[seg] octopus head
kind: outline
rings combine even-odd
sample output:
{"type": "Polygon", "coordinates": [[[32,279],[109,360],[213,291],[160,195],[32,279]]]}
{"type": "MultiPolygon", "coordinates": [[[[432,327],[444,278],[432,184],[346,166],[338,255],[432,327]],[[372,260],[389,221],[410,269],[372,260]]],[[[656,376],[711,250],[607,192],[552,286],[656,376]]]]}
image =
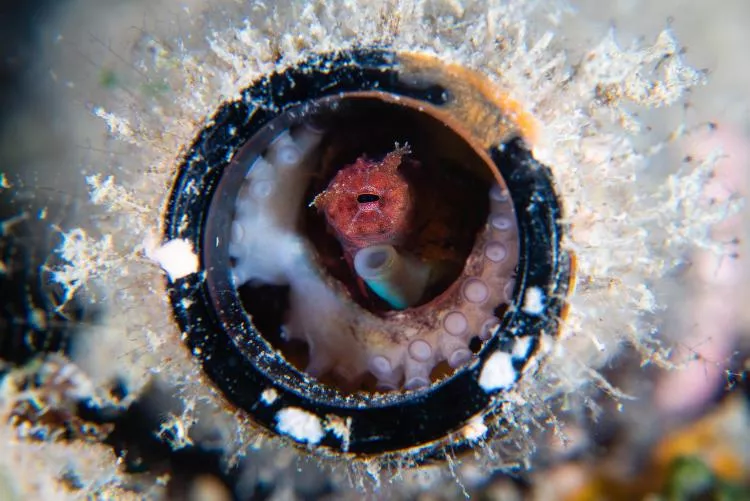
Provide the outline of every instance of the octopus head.
{"type": "Polygon", "coordinates": [[[404,156],[410,153],[409,146],[401,147],[396,146],[395,150],[389,153],[380,161],[375,161],[361,155],[354,163],[345,167],[337,173],[325,190],[314,199],[313,205],[325,214],[329,226],[333,231],[345,249],[352,252],[367,246],[386,244],[394,244],[402,241],[409,229],[412,210],[412,199],[408,182],[398,170],[404,156]]]}

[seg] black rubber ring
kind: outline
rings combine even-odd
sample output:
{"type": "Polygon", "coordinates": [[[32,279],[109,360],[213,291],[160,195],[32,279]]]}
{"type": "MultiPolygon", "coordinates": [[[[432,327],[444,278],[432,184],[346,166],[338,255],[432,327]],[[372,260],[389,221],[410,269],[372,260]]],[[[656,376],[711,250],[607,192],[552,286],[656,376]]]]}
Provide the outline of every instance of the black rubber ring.
{"type": "MultiPolygon", "coordinates": [[[[210,293],[206,275],[227,276],[228,263],[212,260],[208,269],[204,245],[210,205],[225,168],[236,151],[275,117],[310,100],[352,91],[377,90],[418,99],[439,107],[451,99],[450,91],[438,85],[411,87],[400,80],[395,54],[385,49],[369,49],[319,56],[300,66],[264,78],[245,91],[242,99],[222,105],[191,146],[176,176],[166,215],[165,240],[186,239],[201,253],[201,272],[169,283],[169,296],[176,320],[185,334],[188,347],[200,361],[205,372],[232,404],[246,411],[256,423],[277,434],[277,412],[292,406],[324,419],[332,415],[352,422],[348,441],[329,430],[317,445],[332,452],[368,456],[411,449],[420,450],[417,461],[441,453],[430,445],[463,427],[476,414],[497,416],[495,396],[478,385],[482,366],[496,350],[511,352],[515,336],[532,336],[533,342],[527,357],[513,360],[517,376],[536,350],[541,333],[556,333],[569,282],[570,261],[560,250],[561,211],[549,169],[535,160],[519,138],[489,152],[507,182],[519,221],[520,253],[513,304],[502,318],[499,333],[486,343],[474,361],[446,380],[418,393],[404,393],[392,398],[371,398],[367,396],[343,396],[299,372],[274,351],[250,322],[233,287],[227,281],[217,302],[210,293]],[[519,304],[527,289],[537,286],[545,292],[544,314],[527,314],[519,304]],[[273,387],[277,396],[271,404],[262,401],[262,392],[273,387]]],[[[213,211],[210,224],[228,228],[231,224],[232,210],[213,211]]],[[[230,207],[234,200],[212,201],[230,207]]]]}

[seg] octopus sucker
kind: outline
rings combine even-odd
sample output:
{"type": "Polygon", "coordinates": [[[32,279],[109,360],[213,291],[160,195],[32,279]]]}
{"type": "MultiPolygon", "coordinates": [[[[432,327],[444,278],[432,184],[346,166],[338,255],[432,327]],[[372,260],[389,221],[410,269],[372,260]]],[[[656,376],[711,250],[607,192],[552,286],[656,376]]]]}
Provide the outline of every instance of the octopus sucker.
{"type": "MultiPolygon", "coordinates": [[[[462,199],[448,191],[449,185],[475,176],[452,165],[444,173],[440,160],[428,154],[418,138],[398,138],[387,151],[367,150],[335,169],[328,165],[342,147],[334,125],[327,129],[300,123],[278,133],[258,156],[248,160],[247,172],[237,197],[229,247],[235,287],[280,286],[289,288],[288,307],[282,313],[284,338],[305,341],[307,353],[288,354],[307,375],[348,389],[393,390],[417,390],[432,384],[436,367],[442,363],[456,370],[473,359],[472,339],[487,340],[487,322],[499,322],[496,311],[508,302],[507,286],[512,282],[519,251],[516,219],[507,188],[498,184],[488,166],[487,181],[469,180],[464,183],[476,188],[462,199]],[[460,201],[457,210],[478,205],[474,212],[484,212],[484,224],[476,224],[474,239],[454,236],[454,226],[463,231],[460,213],[443,218],[442,199],[460,201]],[[305,218],[318,218],[319,229],[325,226],[325,235],[309,236],[315,227],[305,224],[305,218]],[[315,181],[327,172],[330,179],[323,190],[315,194],[315,181]],[[466,247],[464,256],[456,250],[457,244],[466,247]],[[372,383],[361,386],[368,374],[372,383]],[[338,262],[329,269],[326,262],[338,262]],[[315,241],[327,240],[316,247],[315,241]]],[[[248,306],[253,318],[265,314],[248,306]]],[[[277,344],[284,353],[284,342],[277,344]]]]}

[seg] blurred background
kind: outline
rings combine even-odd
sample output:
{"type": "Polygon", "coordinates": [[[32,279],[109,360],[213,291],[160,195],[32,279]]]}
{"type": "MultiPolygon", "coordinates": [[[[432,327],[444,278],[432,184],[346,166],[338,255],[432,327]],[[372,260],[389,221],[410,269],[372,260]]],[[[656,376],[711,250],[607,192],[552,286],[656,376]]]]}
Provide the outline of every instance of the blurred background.
{"type": "MultiPolygon", "coordinates": [[[[696,252],[685,272],[692,290],[689,301],[667,312],[663,336],[675,343],[675,359],[686,364],[683,370],[667,372],[643,365],[637,356],[624,355],[605,372],[610,382],[636,398],[619,408],[611,400],[601,398],[602,419],[569,423],[570,444],[564,448],[551,436],[541,444],[531,473],[478,475],[466,470],[458,474],[471,498],[563,500],[630,499],[750,499],[750,417],[747,372],[750,367],[750,305],[746,233],[750,227],[747,209],[716,227],[714,236],[735,250],[725,257],[696,252]]],[[[88,210],[82,170],[107,147],[103,128],[89,114],[98,92],[110,85],[119,65],[130,65],[126,48],[145,29],[166,36],[180,31],[178,25],[160,21],[179,10],[175,2],[149,2],[145,0],[30,0],[0,3],[0,267],[0,379],[16,368],[31,364],[43,353],[66,353],[79,325],[96,320],[97,311],[75,302],[63,312],[55,310],[62,292],[48,286],[44,271],[59,240],[56,229],[65,227],[88,210]],[[99,88],[77,88],[84,75],[100,82],[99,88]]],[[[575,13],[560,26],[560,35],[572,54],[582,54],[614,27],[623,45],[641,37],[651,41],[665,25],[673,29],[691,65],[709,70],[710,83],[691,94],[688,107],[641,117],[657,131],[670,130],[681,122],[711,125],[690,136],[663,161],[678,162],[685,157],[703,158],[719,147],[724,154],[705,196],[717,200],[748,193],[750,167],[750,1],[725,0],[718,4],[691,0],[615,0],[608,2],[582,0],[571,3],[575,13]]],[[[316,467],[281,454],[269,468],[264,457],[253,457],[229,472],[222,470],[217,452],[193,449],[175,452],[153,435],[160,418],[149,414],[147,402],[138,402],[123,414],[88,416],[99,428],[93,439],[130,458],[120,466],[135,474],[170,475],[164,495],[174,499],[335,499],[361,496],[320,475],[316,467]]],[[[456,484],[427,469],[394,485],[390,498],[433,500],[461,498],[462,494],[456,484]]],[[[12,476],[0,463],[0,498],[14,490],[12,476]]],[[[201,16],[207,2],[189,1],[192,16],[201,16]]]]}

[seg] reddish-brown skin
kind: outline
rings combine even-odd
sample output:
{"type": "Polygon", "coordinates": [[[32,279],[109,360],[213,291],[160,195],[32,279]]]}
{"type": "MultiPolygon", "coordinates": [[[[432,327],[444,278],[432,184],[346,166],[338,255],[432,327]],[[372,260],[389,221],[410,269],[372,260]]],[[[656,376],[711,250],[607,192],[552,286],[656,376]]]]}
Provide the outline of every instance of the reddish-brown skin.
{"type": "Polygon", "coordinates": [[[351,256],[362,248],[373,245],[390,244],[398,244],[405,238],[410,225],[413,206],[413,198],[407,181],[398,171],[404,156],[410,153],[408,146],[399,148],[389,153],[380,161],[375,161],[363,156],[339,171],[330,183],[327,189],[315,198],[313,205],[325,214],[328,223],[347,253],[351,256]]]}

